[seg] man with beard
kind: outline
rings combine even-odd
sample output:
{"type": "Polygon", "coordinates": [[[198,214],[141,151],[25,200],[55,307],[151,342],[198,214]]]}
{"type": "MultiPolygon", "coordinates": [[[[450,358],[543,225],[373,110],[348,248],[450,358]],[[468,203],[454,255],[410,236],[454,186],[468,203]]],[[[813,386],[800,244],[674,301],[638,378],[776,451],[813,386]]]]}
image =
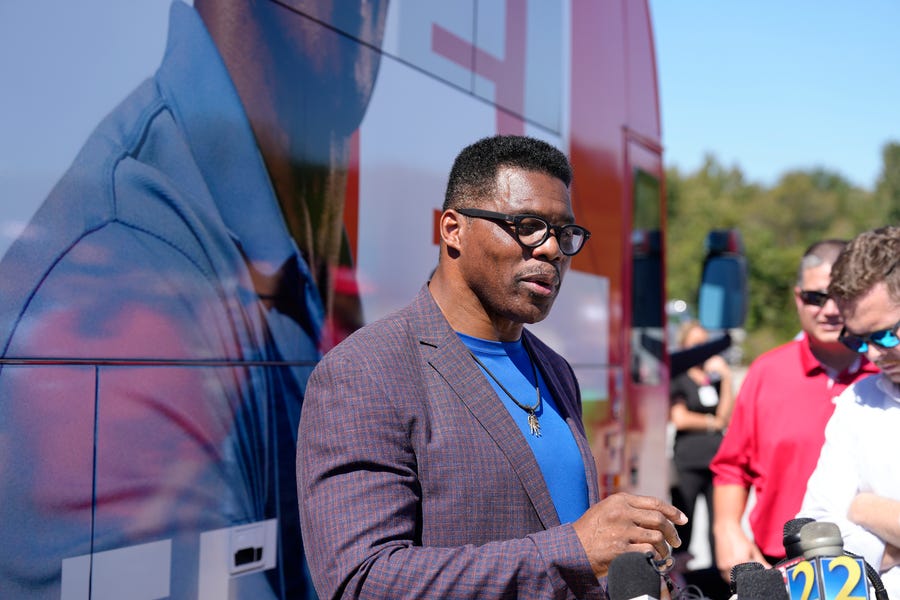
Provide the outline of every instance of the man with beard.
{"type": "Polygon", "coordinates": [[[547,143],[527,137],[495,135],[468,146],[458,156],[451,171],[439,225],[441,239],[438,267],[409,306],[361,329],[327,354],[311,376],[300,424],[297,480],[304,541],[313,580],[321,597],[414,598],[601,598],[601,581],[614,557],[628,551],[651,552],[659,559],[680,543],[674,526],[687,520],[676,508],[656,498],[618,494],[600,501],[595,464],[584,433],[578,383],[569,364],[524,327],[547,317],[572,258],[591,235],[575,223],[569,193],[572,170],[565,155],[547,143]]]}

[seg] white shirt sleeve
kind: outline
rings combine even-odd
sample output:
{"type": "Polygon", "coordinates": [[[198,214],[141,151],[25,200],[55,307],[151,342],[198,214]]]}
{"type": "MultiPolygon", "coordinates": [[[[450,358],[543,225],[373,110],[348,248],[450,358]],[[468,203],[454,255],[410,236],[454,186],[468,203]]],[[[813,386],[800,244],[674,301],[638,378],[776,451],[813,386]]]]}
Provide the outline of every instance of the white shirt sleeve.
{"type": "Polygon", "coordinates": [[[861,491],[868,491],[862,477],[861,462],[867,458],[860,454],[859,436],[869,430],[862,421],[865,414],[858,402],[855,385],[846,389],[836,400],[836,410],[825,428],[825,441],[816,467],[808,482],[801,508],[797,516],[835,523],[842,532],[845,550],[861,555],[869,564],[878,569],[884,552],[884,543],[877,537],[865,529],[851,522],[847,517],[851,501],[861,491]]]}

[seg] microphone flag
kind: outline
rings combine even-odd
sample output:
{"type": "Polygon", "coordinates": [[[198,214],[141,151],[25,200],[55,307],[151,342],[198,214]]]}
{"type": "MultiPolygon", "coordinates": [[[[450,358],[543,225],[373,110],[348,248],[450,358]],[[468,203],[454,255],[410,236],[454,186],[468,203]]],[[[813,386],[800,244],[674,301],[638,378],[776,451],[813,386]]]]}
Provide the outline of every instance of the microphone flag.
{"type": "Polygon", "coordinates": [[[866,577],[865,562],[860,558],[846,555],[843,550],[843,541],[840,530],[835,523],[813,521],[803,525],[799,532],[799,544],[802,549],[803,560],[786,567],[785,575],[791,600],[869,600],[868,585],[866,577]]]}

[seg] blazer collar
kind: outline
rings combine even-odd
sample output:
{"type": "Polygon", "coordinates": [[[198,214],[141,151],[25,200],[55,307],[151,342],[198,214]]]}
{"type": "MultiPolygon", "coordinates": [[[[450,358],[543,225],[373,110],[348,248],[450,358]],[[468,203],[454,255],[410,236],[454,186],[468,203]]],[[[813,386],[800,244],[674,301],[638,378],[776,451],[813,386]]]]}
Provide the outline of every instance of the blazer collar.
{"type": "MultiPolygon", "coordinates": [[[[470,356],[465,346],[446,320],[425,284],[412,304],[414,318],[418,321],[413,325],[419,336],[420,349],[425,360],[443,379],[505,455],[534,506],[543,526],[547,528],[559,525],[559,518],[538,464],[526,440],[491,386],[470,356]]],[[[549,386],[556,396],[560,388],[556,379],[547,375],[542,368],[549,386]]],[[[535,349],[535,357],[541,364],[543,356],[535,349]]]]}

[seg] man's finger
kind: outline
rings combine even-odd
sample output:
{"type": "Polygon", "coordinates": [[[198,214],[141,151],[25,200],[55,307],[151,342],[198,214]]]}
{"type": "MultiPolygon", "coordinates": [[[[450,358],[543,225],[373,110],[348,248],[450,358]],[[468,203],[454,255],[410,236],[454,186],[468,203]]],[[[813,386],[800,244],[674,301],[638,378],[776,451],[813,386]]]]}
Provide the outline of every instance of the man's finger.
{"type": "Polygon", "coordinates": [[[654,510],[636,509],[633,522],[638,526],[644,529],[660,532],[665,541],[673,547],[680,547],[682,542],[673,522],[662,513],[654,510]]]}
{"type": "Polygon", "coordinates": [[[670,521],[678,525],[684,525],[688,520],[687,516],[680,510],[673,505],[655,497],[649,496],[633,495],[628,498],[630,506],[640,509],[655,511],[661,513],[670,521]]]}

